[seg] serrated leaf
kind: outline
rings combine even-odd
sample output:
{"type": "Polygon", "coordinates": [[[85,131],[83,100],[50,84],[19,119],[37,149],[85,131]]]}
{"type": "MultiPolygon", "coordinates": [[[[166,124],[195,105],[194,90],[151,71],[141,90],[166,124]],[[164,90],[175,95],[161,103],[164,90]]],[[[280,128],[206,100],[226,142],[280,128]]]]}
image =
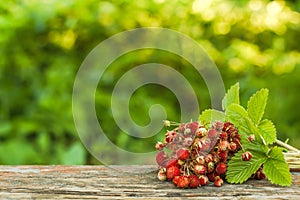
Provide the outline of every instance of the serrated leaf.
{"type": "Polygon", "coordinates": [[[220,111],[211,109],[206,109],[208,110],[204,110],[199,117],[199,121],[203,124],[205,125],[206,124],[210,124],[210,123],[215,121],[219,121],[223,122],[225,119],[225,113],[220,111]]]}
{"type": "Polygon", "coordinates": [[[246,121],[246,119],[249,119],[247,111],[241,106],[235,103],[232,103],[232,104],[228,106],[225,113],[226,113],[226,121],[229,121],[233,123],[238,129],[241,134],[243,134],[247,135],[251,133],[246,121]]]}
{"type": "Polygon", "coordinates": [[[249,102],[248,100],[247,108],[248,114],[250,118],[255,124],[259,124],[263,116],[265,109],[268,97],[268,89],[263,88],[251,96],[249,102]]]}
{"type": "Polygon", "coordinates": [[[251,118],[245,118],[245,122],[247,126],[250,133],[255,135],[256,141],[260,143],[261,144],[266,145],[265,139],[262,136],[259,129],[258,129],[250,119],[251,118]]]}
{"type": "Polygon", "coordinates": [[[229,90],[227,92],[222,101],[222,109],[225,110],[226,110],[229,105],[233,103],[239,104],[240,103],[239,96],[239,83],[234,84],[236,85],[231,86],[229,90]]]}
{"type": "Polygon", "coordinates": [[[269,157],[265,163],[263,168],[265,173],[267,177],[270,181],[271,183],[276,184],[283,186],[289,186],[292,184],[292,180],[291,173],[290,173],[288,165],[285,160],[282,151],[282,149],[278,147],[274,147],[269,153],[269,157]]]}
{"type": "Polygon", "coordinates": [[[258,124],[258,129],[260,133],[264,139],[264,140],[266,143],[267,144],[273,144],[276,140],[276,129],[274,125],[270,120],[266,119],[262,121],[261,121],[259,125],[258,124]]]}
{"type": "Polygon", "coordinates": [[[245,142],[244,143],[241,139],[242,145],[243,143],[243,148],[247,150],[247,151],[254,152],[254,151],[257,152],[267,154],[267,153],[269,150],[269,148],[264,145],[261,144],[256,141],[250,142],[248,142],[248,140],[245,142]]]}
{"type": "Polygon", "coordinates": [[[226,178],[229,183],[233,183],[237,184],[238,183],[242,183],[248,180],[251,176],[251,175],[255,173],[259,168],[267,159],[267,158],[263,153],[257,152],[251,152],[253,156],[251,160],[247,161],[242,161],[241,157],[244,150],[240,150],[239,152],[234,155],[230,160],[228,164],[228,166],[226,174],[226,178]]]}

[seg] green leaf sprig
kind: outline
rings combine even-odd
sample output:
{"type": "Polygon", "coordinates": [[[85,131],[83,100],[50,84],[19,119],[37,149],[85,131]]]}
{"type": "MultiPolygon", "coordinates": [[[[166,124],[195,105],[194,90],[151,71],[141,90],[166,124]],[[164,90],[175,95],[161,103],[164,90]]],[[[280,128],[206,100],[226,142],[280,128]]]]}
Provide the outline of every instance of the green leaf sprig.
{"type": "Polygon", "coordinates": [[[263,88],[251,96],[247,104],[247,109],[240,105],[239,90],[239,83],[235,83],[227,92],[222,101],[222,107],[224,112],[212,109],[205,110],[200,115],[199,120],[202,124],[207,125],[214,121],[228,121],[234,124],[234,126],[238,129],[241,136],[241,145],[244,147],[229,160],[228,167],[226,174],[226,178],[229,183],[242,183],[246,181],[262,166],[267,177],[273,184],[277,184],[283,186],[290,186],[292,183],[292,179],[288,165],[285,161],[282,148],[275,145],[276,139],[276,129],[273,123],[267,119],[263,119],[268,97],[268,89],[263,88]],[[247,161],[243,161],[241,158],[242,152],[249,151],[253,156],[251,160],[247,161]],[[255,135],[255,140],[251,142],[247,139],[251,135],[255,135]]]}

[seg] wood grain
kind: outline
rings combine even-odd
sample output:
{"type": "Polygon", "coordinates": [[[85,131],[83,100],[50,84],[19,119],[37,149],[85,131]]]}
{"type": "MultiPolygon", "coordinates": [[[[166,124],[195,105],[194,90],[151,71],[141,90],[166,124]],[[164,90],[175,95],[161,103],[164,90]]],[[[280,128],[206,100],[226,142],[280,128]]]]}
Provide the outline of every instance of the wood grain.
{"type": "Polygon", "coordinates": [[[258,180],[250,180],[243,184],[239,185],[224,184],[221,188],[216,188],[210,183],[208,186],[195,189],[177,189],[172,183],[159,181],[156,177],[156,166],[59,166],[0,166],[0,198],[3,199],[231,199],[229,200],[238,199],[300,199],[300,173],[293,173],[293,185],[290,187],[283,187],[272,185],[266,180],[256,181],[258,180]]]}

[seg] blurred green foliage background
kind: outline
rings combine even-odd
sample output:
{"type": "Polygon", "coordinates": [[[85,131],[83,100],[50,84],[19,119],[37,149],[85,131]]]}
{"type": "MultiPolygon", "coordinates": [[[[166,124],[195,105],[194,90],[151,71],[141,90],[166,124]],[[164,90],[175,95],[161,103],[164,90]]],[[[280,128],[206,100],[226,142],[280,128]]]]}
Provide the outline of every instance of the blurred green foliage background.
{"type": "MultiPolygon", "coordinates": [[[[72,115],[72,91],[76,73],[85,57],[98,43],[119,32],[141,27],[163,27],[173,29],[190,36],[201,44],[218,66],[227,88],[239,80],[241,87],[241,98],[244,105],[251,94],[262,87],[267,87],[270,91],[269,99],[265,116],[276,124],[279,139],[284,140],[290,138],[290,144],[300,148],[300,112],[299,108],[300,92],[300,0],[289,1],[231,0],[141,0],[137,1],[123,0],[104,1],[94,0],[85,1],[79,0],[7,0],[0,2],[0,164],[96,164],[100,163],[89,154],[81,143],[76,131],[72,115]]],[[[162,139],[163,131],[154,137],[141,140],[129,136],[118,129],[114,122],[110,107],[110,97],[115,83],[127,70],[142,63],[157,62],[172,66],[185,76],[197,92],[200,104],[200,111],[210,107],[210,98],[203,80],[185,60],[164,52],[144,50],[125,55],[117,60],[101,79],[95,100],[99,121],[111,140],[120,147],[132,151],[141,152],[153,150],[156,141],[162,139]]],[[[152,104],[159,103],[165,107],[169,119],[175,121],[180,119],[178,103],[174,95],[167,89],[157,85],[148,85],[137,90],[131,100],[131,115],[137,124],[146,125],[149,121],[148,110],[152,104]],[[157,90],[163,91],[157,95],[157,90]]]]}

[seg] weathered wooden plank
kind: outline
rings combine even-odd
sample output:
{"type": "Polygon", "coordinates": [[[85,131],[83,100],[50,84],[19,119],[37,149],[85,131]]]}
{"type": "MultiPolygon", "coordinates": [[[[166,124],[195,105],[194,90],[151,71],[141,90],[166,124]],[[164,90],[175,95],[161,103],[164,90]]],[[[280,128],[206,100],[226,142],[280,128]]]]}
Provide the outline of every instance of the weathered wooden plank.
{"type": "Polygon", "coordinates": [[[266,180],[256,181],[258,180],[250,180],[243,184],[239,185],[224,184],[221,188],[216,188],[211,184],[205,187],[194,189],[178,189],[169,182],[161,182],[156,179],[156,166],[113,166],[113,168],[102,166],[0,166],[0,198],[3,199],[134,199],[138,198],[145,199],[200,199],[246,199],[300,199],[300,173],[293,173],[293,185],[290,187],[283,187],[272,185],[266,180]]]}

